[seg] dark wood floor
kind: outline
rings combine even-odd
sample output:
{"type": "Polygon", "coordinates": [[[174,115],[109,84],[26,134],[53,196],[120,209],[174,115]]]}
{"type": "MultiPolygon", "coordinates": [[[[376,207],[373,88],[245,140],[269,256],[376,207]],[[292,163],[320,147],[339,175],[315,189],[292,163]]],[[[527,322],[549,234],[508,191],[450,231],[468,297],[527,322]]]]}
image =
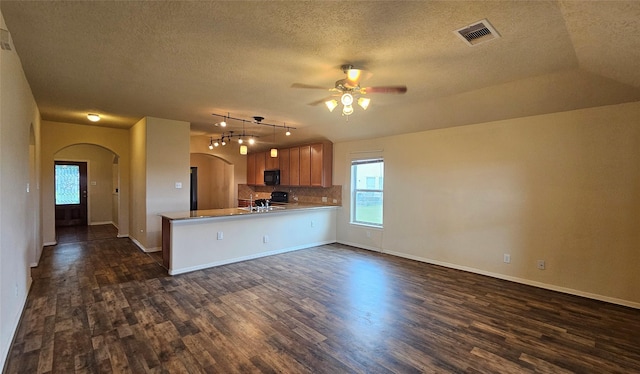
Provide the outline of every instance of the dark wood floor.
{"type": "Polygon", "coordinates": [[[14,344],[8,358],[6,373],[352,373],[416,373],[420,372],[515,373],[541,372],[554,373],[640,373],[640,311],[339,245],[330,245],[169,277],[154,257],[141,252],[126,238],[105,238],[46,247],[39,267],[33,271],[34,281],[14,344]]]}

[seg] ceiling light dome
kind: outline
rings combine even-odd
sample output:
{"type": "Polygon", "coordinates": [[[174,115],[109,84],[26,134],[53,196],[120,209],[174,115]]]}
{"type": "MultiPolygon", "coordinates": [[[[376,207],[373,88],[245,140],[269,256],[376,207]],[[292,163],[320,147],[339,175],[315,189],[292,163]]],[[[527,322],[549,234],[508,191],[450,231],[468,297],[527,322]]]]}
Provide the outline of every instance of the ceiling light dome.
{"type": "Polygon", "coordinates": [[[352,105],[354,100],[352,95],[349,93],[344,93],[341,98],[341,103],[345,106],[350,106],[352,105]]]}
{"type": "Polygon", "coordinates": [[[88,114],[87,117],[90,121],[95,122],[101,121],[99,120],[101,119],[100,115],[96,114],[88,114]]]}

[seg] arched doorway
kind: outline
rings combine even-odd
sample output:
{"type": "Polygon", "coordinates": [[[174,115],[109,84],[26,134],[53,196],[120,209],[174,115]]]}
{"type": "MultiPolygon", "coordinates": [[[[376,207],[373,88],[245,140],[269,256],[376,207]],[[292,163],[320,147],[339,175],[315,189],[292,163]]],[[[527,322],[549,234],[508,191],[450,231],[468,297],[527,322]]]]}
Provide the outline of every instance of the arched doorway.
{"type": "Polygon", "coordinates": [[[58,150],[54,155],[54,163],[56,168],[61,164],[77,164],[86,166],[86,189],[79,191],[81,197],[86,195],[86,220],[63,223],[59,218],[58,186],[55,187],[56,198],[54,202],[56,214],[56,235],[62,226],[76,225],[83,226],[113,226],[112,230],[105,231],[103,235],[117,235],[118,222],[120,179],[119,156],[107,148],[93,144],[73,144],[58,150]]]}
{"type": "Polygon", "coordinates": [[[197,206],[199,210],[226,208],[236,207],[234,199],[235,194],[234,173],[234,165],[223,159],[209,154],[201,153],[191,153],[190,158],[190,165],[197,170],[197,206]]]}

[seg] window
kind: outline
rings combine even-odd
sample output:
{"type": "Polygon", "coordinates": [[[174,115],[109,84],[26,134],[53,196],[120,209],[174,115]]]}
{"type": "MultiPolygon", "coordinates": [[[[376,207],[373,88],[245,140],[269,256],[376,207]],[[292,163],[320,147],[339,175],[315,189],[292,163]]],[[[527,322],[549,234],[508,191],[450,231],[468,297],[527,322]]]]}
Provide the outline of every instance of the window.
{"type": "Polygon", "coordinates": [[[63,165],[55,164],[55,205],[78,204],[80,203],[80,170],[79,166],[73,165],[63,165]]]}
{"type": "Polygon", "coordinates": [[[383,189],[384,163],[383,159],[377,158],[376,159],[356,160],[352,161],[351,168],[352,183],[351,184],[352,197],[351,210],[351,223],[378,226],[382,227],[383,221],[383,189]]]}

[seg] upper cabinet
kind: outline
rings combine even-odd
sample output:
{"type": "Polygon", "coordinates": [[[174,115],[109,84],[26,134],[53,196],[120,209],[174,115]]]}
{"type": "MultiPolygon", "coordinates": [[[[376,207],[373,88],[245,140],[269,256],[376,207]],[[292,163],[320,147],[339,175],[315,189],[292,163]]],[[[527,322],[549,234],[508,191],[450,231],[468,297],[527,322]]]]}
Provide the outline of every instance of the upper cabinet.
{"type": "Polygon", "coordinates": [[[256,154],[254,153],[252,154],[248,154],[247,157],[247,184],[250,185],[255,185],[256,183],[256,173],[255,168],[256,164],[255,159],[256,161],[256,154]]]}
{"type": "Polygon", "coordinates": [[[332,158],[333,152],[332,147],[332,143],[326,142],[324,143],[314,144],[310,145],[310,185],[316,187],[328,187],[332,186],[332,158]]]}
{"type": "MultiPolygon", "coordinates": [[[[268,152],[265,152],[265,157],[266,163],[265,170],[272,170],[279,169],[279,157],[271,157],[271,155],[270,151],[266,151],[268,152]]],[[[277,155],[280,156],[280,150],[277,155]]]]}
{"type": "Polygon", "coordinates": [[[249,154],[247,158],[247,184],[252,185],[263,185],[263,170],[280,169],[280,185],[285,186],[326,187],[332,186],[332,158],[333,154],[332,143],[328,142],[317,143],[282,149],[278,149],[278,157],[274,158],[270,157],[270,152],[264,152],[249,154]]]}
{"type": "Polygon", "coordinates": [[[290,185],[290,149],[279,149],[278,154],[280,174],[280,181],[281,185],[286,185],[284,186],[290,185]]]}

